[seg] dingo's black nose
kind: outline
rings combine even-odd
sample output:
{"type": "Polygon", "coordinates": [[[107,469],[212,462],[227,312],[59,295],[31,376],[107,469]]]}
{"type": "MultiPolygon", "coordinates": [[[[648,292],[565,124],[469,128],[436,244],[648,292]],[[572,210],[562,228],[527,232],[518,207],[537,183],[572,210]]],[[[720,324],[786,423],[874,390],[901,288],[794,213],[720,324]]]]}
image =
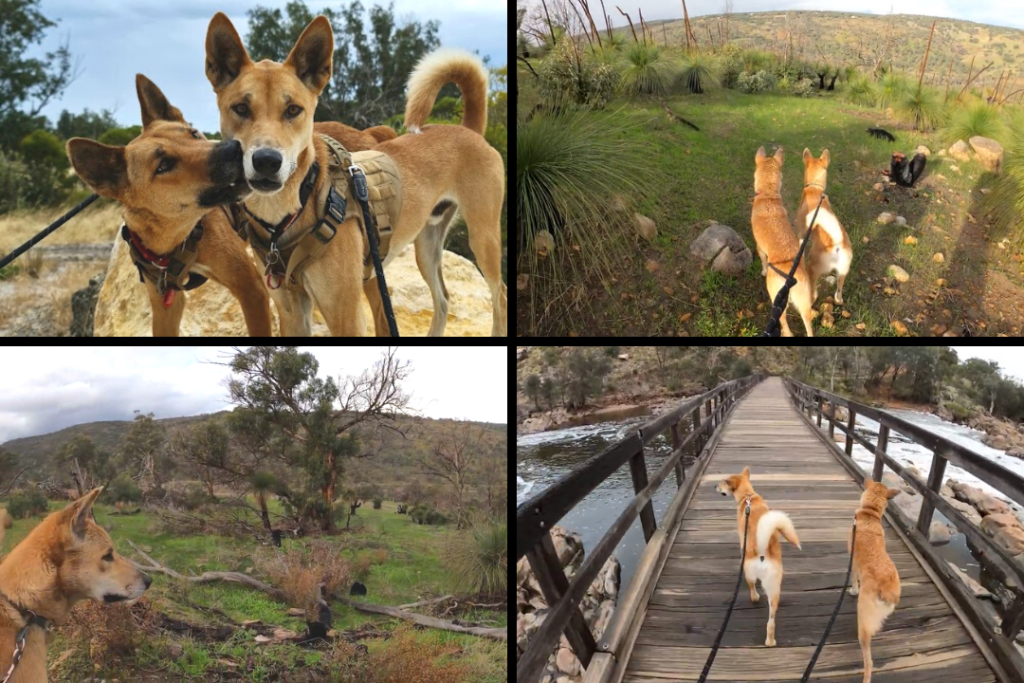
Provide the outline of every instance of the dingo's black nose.
{"type": "Polygon", "coordinates": [[[254,151],[252,161],[254,169],[263,176],[271,176],[276,174],[281,168],[283,161],[283,157],[278,151],[268,148],[265,148],[254,151]]]}
{"type": "Polygon", "coordinates": [[[152,580],[150,576],[144,573],[143,572],[143,576],[145,587],[148,590],[152,584],[152,580]]]}

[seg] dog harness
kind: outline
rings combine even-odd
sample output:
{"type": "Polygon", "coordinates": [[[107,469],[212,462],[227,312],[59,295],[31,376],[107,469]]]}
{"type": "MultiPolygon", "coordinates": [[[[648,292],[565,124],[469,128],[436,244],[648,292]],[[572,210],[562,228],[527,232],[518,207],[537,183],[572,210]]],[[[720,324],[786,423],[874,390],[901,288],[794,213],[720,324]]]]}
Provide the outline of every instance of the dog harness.
{"type": "Polygon", "coordinates": [[[355,216],[361,224],[364,244],[364,283],[375,275],[374,243],[379,244],[379,258],[382,263],[389,253],[394,221],[401,211],[401,181],[393,161],[383,153],[371,151],[352,154],[331,137],[320,135],[329,150],[328,172],[331,182],[325,182],[321,191],[322,201],[318,203],[317,222],[304,231],[288,231],[305,210],[319,177],[320,165],[314,161],[300,189],[301,207],[297,213],[286,217],[275,226],[256,218],[243,204],[245,214],[236,224],[239,235],[248,240],[265,268],[268,288],[277,289],[283,285],[296,286],[304,269],[324,252],[348,216],[347,209],[350,198],[361,200],[365,189],[370,211],[356,211],[355,216]]]}
{"type": "Polygon", "coordinates": [[[204,229],[200,220],[186,240],[168,255],[161,256],[147,249],[139,236],[123,224],[121,234],[123,240],[128,243],[132,260],[139,272],[141,282],[148,280],[156,287],[157,291],[163,298],[164,308],[170,308],[173,303],[176,292],[196,289],[207,282],[207,277],[189,272],[198,259],[198,247],[203,235],[204,229]]]}
{"type": "Polygon", "coordinates": [[[7,683],[11,679],[23,656],[28,632],[32,626],[37,626],[45,632],[49,630],[51,623],[48,619],[40,616],[31,610],[24,608],[0,593],[1,598],[19,612],[21,617],[26,623],[19,631],[16,637],[12,663],[9,669],[0,683],[7,683]]]}

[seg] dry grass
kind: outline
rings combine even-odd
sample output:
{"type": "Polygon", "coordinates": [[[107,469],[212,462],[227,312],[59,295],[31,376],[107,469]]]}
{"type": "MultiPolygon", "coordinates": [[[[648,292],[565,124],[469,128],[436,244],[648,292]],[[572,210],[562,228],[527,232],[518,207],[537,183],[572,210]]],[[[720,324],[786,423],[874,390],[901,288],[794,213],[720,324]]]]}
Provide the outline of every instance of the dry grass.
{"type": "Polygon", "coordinates": [[[291,546],[287,552],[275,551],[273,555],[257,557],[257,564],[259,570],[267,575],[273,585],[281,588],[293,606],[309,610],[314,606],[319,596],[319,586],[325,583],[329,594],[333,594],[343,587],[347,587],[352,573],[349,563],[334,546],[324,541],[312,541],[304,546],[296,544],[291,546]]]}
{"type": "Polygon", "coordinates": [[[32,276],[27,266],[15,277],[0,283],[0,334],[20,336],[67,336],[72,320],[71,295],[88,286],[89,280],[103,268],[95,264],[83,263],[58,263],[47,260],[36,269],[37,276],[32,276]]]}
{"type": "Polygon", "coordinates": [[[124,604],[106,605],[91,601],[84,602],[75,609],[61,629],[61,634],[68,640],[68,648],[87,653],[96,671],[114,661],[130,657],[155,629],[156,612],[152,611],[148,599],[144,598],[130,607],[124,604]]]}
{"type": "Polygon", "coordinates": [[[452,658],[463,655],[463,649],[456,643],[438,643],[417,638],[416,631],[410,626],[401,626],[395,631],[386,648],[375,649],[367,656],[361,658],[359,647],[345,642],[338,643],[331,654],[332,660],[343,668],[342,680],[366,683],[461,683],[472,679],[471,667],[463,661],[452,661],[452,658]]]}
{"type": "MultiPolygon", "coordinates": [[[[101,199],[97,204],[91,206],[45,240],[44,244],[112,243],[122,223],[120,204],[101,199]]],[[[62,208],[10,213],[0,217],[0,251],[8,252],[26,241],[66,212],[68,207],[62,208]]]]}

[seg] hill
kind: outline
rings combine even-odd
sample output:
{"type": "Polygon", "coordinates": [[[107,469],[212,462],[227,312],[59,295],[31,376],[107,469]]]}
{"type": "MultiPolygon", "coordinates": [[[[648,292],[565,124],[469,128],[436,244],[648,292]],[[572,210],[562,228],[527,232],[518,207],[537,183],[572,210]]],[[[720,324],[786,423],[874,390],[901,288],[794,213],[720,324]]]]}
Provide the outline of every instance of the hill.
{"type": "MultiPolygon", "coordinates": [[[[1024,66],[1024,31],[958,20],[912,15],[879,15],[833,12],[790,12],[736,13],[728,18],[730,43],[743,47],[786,53],[792,37],[792,55],[806,61],[827,63],[832,69],[854,65],[872,70],[888,42],[891,46],[890,60],[895,70],[910,73],[917,72],[926,49],[932,22],[937,21],[925,82],[944,87],[952,59],[952,83],[963,83],[974,59],[974,73],[991,62],[992,66],[984,74],[982,83],[991,87],[1005,69],[1014,70],[1024,66]]],[[[710,42],[720,43],[725,30],[725,18],[722,14],[691,18],[694,35],[702,46],[710,42]]],[[[681,19],[649,25],[657,42],[685,43],[684,23],[681,19]]]]}

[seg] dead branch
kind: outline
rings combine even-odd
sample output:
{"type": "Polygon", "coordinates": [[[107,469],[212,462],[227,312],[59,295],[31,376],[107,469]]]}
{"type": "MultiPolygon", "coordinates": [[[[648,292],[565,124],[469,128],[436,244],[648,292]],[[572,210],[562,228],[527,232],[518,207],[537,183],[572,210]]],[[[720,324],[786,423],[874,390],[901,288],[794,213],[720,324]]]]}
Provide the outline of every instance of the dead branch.
{"type": "Polygon", "coordinates": [[[446,596],[439,598],[421,601],[409,604],[399,606],[399,609],[408,609],[445,602],[450,599],[454,599],[455,595],[446,595],[446,596]]]}
{"type": "Polygon", "coordinates": [[[26,465],[14,478],[11,482],[9,486],[1,493],[0,492],[0,497],[5,497],[20,477],[28,468],[26,465]]]}
{"type": "Polygon", "coordinates": [[[690,127],[699,132],[700,130],[696,125],[683,118],[679,116],[670,109],[665,101],[663,99],[662,104],[663,108],[666,112],[670,119],[686,125],[690,127]]]}
{"type": "Polygon", "coordinates": [[[922,63],[920,76],[919,79],[919,91],[922,86],[924,75],[926,71],[928,61],[930,53],[930,49],[935,29],[936,20],[933,20],[925,55],[922,63]]]}
{"type": "Polygon", "coordinates": [[[144,566],[132,561],[135,566],[142,571],[159,573],[167,575],[178,580],[200,585],[221,581],[240,584],[262,591],[278,602],[287,603],[288,601],[284,593],[280,590],[244,574],[233,572],[207,572],[197,577],[186,577],[162,565],[136,546],[130,539],[126,539],[127,543],[152,566],[144,566]]]}
{"type": "Polygon", "coordinates": [[[507,629],[493,628],[468,627],[445,621],[407,612],[394,608],[355,602],[344,597],[335,595],[335,599],[361,612],[372,614],[379,614],[409,621],[425,627],[473,635],[507,642],[507,629]]]}
{"type": "Polygon", "coordinates": [[[630,25],[631,30],[635,43],[639,44],[632,21],[629,15],[621,10],[617,5],[616,8],[624,17],[626,17],[630,25]]]}

